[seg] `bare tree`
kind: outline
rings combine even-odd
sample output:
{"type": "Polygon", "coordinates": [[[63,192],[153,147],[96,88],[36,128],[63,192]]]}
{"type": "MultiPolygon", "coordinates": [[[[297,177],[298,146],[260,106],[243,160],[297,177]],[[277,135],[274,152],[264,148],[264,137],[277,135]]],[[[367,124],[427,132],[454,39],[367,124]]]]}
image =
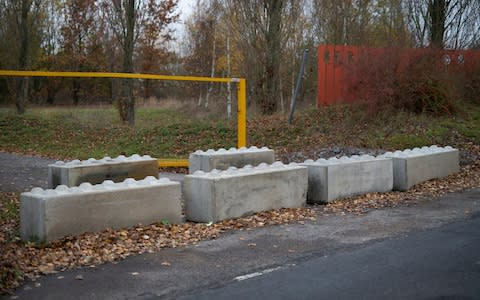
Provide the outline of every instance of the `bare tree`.
{"type": "Polygon", "coordinates": [[[313,0],[314,23],[319,41],[324,43],[343,44],[362,44],[369,43],[371,24],[374,20],[373,12],[374,1],[370,0],[313,0]]]}
{"type": "Polygon", "coordinates": [[[430,45],[436,47],[446,47],[454,49],[472,47],[480,41],[480,0],[430,0],[424,1],[408,0],[404,0],[407,16],[407,23],[417,45],[422,46],[430,45]]]}
{"type": "Polygon", "coordinates": [[[287,9],[288,8],[287,1],[281,0],[268,0],[240,1],[226,0],[225,5],[227,9],[231,14],[230,23],[233,37],[238,40],[236,42],[242,53],[245,65],[244,73],[250,83],[250,97],[254,97],[260,105],[261,112],[265,114],[271,114],[276,111],[278,99],[280,98],[280,71],[282,48],[286,39],[282,34],[285,29],[284,23],[287,9]]]}
{"type": "MultiPolygon", "coordinates": [[[[62,33],[62,37],[63,55],[67,58],[62,61],[62,67],[67,70],[76,71],[82,71],[86,68],[95,64],[87,50],[93,43],[94,32],[98,26],[95,22],[98,20],[97,15],[96,0],[70,0],[64,4],[63,15],[64,23],[61,29],[62,33]]],[[[72,78],[72,96],[74,105],[78,105],[80,101],[81,79],[76,78],[72,78]]]]}
{"type": "MultiPolygon", "coordinates": [[[[136,15],[139,9],[139,0],[117,0],[110,3],[104,1],[104,7],[107,11],[106,13],[110,18],[110,24],[121,46],[122,52],[122,72],[129,73],[133,73],[133,56],[135,36],[136,15]]],[[[118,101],[118,107],[121,120],[131,126],[133,126],[135,122],[135,101],[133,93],[133,80],[129,79],[122,79],[122,92],[118,101]]]]}
{"type": "MultiPolygon", "coordinates": [[[[153,32],[159,34],[157,31],[147,28],[149,24],[156,24],[157,27],[166,22],[172,22],[175,20],[172,16],[179,0],[114,0],[114,1],[104,0],[102,6],[109,20],[111,27],[121,46],[123,62],[122,63],[122,72],[130,73],[134,73],[134,65],[133,60],[135,45],[141,36],[145,34],[149,34],[153,32]]],[[[133,80],[129,79],[124,79],[122,83],[122,93],[118,102],[120,116],[123,122],[127,123],[132,127],[135,122],[135,102],[133,88],[133,80]]],[[[158,40],[162,40],[162,36],[157,36],[158,40]]]]}
{"type": "Polygon", "coordinates": [[[429,42],[428,33],[429,32],[428,25],[428,10],[425,2],[421,1],[413,0],[406,0],[405,2],[407,22],[409,30],[412,34],[414,41],[417,46],[422,47],[426,46],[429,42]]]}
{"type": "Polygon", "coordinates": [[[446,22],[447,11],[451,1],[445,0],[430,0],[428,3],[428,8],[430,35],[430,40],[432,47],[443,48],[444,44],[444,37],[446,22]]]}
{"type": "MultiPolygon", "coordinates": [[[[3,13],[2,27],[4,27],[3,36],[5,42],[3,47],[10,47],[4,50],[6,60],[14,63],[6,66],[19,70],[27,70],[31,68],[32,62],[33,49],[38,48],[41,40],[40,36],[42,24],[41,11],[41,3],[37,0],[4,0],[0,2],[0,9],[3,13]]],[[[17,79],[14,85],[16,110],[19,115],[25,112],[29,94],[29,79],[26,77],[17,79]]]]}

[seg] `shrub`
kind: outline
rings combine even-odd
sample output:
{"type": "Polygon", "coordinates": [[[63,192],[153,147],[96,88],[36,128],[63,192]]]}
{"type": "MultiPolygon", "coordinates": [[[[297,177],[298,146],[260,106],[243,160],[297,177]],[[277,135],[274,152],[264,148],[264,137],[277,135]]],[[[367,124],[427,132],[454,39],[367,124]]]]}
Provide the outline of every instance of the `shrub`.
{"type": "Polygon", "coordinates": [[[466,70],[465,78],[465,82],[464,99],[469,102],[475,104],[480,105],[480,52],[478,52],[476,58],[472,56],[471,59],[470,57],[471,62],[466,70]]]}
{"type": "Polygon", "coordinates": [[[348,65],[345,80],[347,92],[352,101],[360,101],[367,104],[371,112],[376,112],[380,110],[403,110],[418,113],[430,113],[436,115],[450,114],[454,113],[460,100],[474,98],[478,101],[478,97],[480,81],[480,68],[475,68],[474,75],[467,75],[468,68],[456,61],[451,61],[448,65],[443,62],[445,52],[431,49],[420,49],[379,48],[375,49],[364,49],[354,62],[348,65]]]}

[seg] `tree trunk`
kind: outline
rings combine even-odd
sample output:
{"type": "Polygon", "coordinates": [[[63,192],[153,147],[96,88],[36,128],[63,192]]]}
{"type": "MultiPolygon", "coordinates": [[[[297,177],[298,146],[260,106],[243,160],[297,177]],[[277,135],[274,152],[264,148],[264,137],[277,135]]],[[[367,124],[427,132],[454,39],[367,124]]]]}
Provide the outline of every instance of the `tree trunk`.
{"type": "Polygon", "coordinates": [[[438,48],[443,48],[444,44],[444,38],[446,18],[447,9],[447,5],[446,0],[430,0],[428,4],[428,9],[430,20],[430,38],[431,46],[438,48]]]}
{"type": "Polygon", "coordinates": [[[145,80],[144,83],[144,97],[146,103],[149,99],[151,94],[151,85],[150,80],[145,80]]]}
{"type": "MultiPolygon", "coordinates": [[[[226,41],[226,47],[227,67],[227,78],[230,78],[231,74],[231,68],[230,47],[230,31],[229,29],[226,41]]],[[[229,121],[231,119],[232,109],[232,97],[231,82],[227,82],[227,90],[228,88],[227,95],[227,117],[229,121]]]]}
{"type": "MultiPolygon", "coordinates": [[[[210,77],[214,77],[215,72],[216,52],[216,25],[214,24],[213,40],[212,53],[211,68],[211,72],[210,77]]],[[[210,82],[208,88],[205,100],[205,108],[208,108],[209,104],[209,99],[213,88],[213,84],[214,83],[210,82]]]]}
{"type": "Polygon", "coordinates": [[[26,110],[26,101],[28,97],[29,89],[28,82],[29,84],[29,79],[28,77],[18,78],[17,92],[16,95],[16,101],[15,103],[17,114],[24,114],[26,110]]]}
{"type": "Polygon", "coordinates": [[[80,85],[77,79],[74,78],[73,80],[72,87],[72,93],[73,103],[76,107],[79,103],[79,97],[80,85]]]}
{"type": "Polygon", "coordinates": [[[57,86],[55,80],[56,79],[50,80],[47,79],[47,97],[46,101],[48,105],[53,105],[55,101],[55,97],[57,90],[57,86]]]}
{"type": "MultiPolygon", "coordinates": [[[[20,46],[18,62],[18,70],[26,70],[29,65],[29,38],[28,17],[30,9],[32,4],[31,0],[22,0],[21,7],[21,13],[19,23],[19,34],[20,46]]],[[[23,77],[25,78],[20,78],[17,88],[16,99],[15,101],[17,113],[21,114],[25,113],[29,90],[28,77],[23,77]]]]}
{"type": "MultiPolygon", "coordinates": [[[[124,39],[123,48],[124,52],[123,63],[123,72],[128,73],[133,73],[133,61],[134,39],[135,11],[135,0],[125,0],[126,35],[124,35],[124,39]]],[[[133,95],[133,83],[132,79],[123,79],[123,93],[120,100],[120,114],[123,122],[128,124],[129,126],[133,126],[135,122],[135,103],[133,95]]]]}
{"type": "Polygon", "coordinates": [[[280,62],[281,42],[281,26],[282,16],[283,0],[265,0],[265,9],[267,10],[268,18],[268,29],[266,37],[266,53],[265,94],[262,103],[262,114],[272,114],[276,111],[277,105],[277,99],[279,96],[280,62]]]}

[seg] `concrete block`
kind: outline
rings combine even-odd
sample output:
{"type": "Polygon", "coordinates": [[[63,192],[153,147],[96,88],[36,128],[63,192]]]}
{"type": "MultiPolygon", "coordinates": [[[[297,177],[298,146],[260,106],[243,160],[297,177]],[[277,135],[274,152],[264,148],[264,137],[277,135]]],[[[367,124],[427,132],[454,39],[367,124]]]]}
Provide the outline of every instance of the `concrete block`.
{"type": "Polygon", "coordinates": [[[378,158],[367,155],[359,156],[355,155],[350,157],[345,156],[338,159],[334,157],[327,159],[319,159],[316,161],[308,160],[301,164],[308,167],[308,188],[307,201],[310,203],[330,202],[337,199],[370,192],[384,192],[392,190],[393,182],[392,160],[388,158],[378,158]]]}
{"type": "Polygon", "coordinates": [[[205,151],[199,150],[189,155],[189,173],[192,174],[196,171],[200,170],[205,172],[209,172],[215,169],[220,170],[225,170],[232,166],[234,167],[241,168],[247,165],[257,166],[261,163],[273,164],[275,160],[274,155],[274,151],[266,147],[258,148],[254,146],[248,148],[243,147],[239,149],[233,148],[233,147],[228,150],[222,148],[216,151],[212,149],[205,151]]]}
{"type": "Polygon", "coordinates": [[[258,212],[273,209],[303,207],[306,203],[307,181],[307,168],[296,164],[283,165],[280,161],[270,165],[262,163],[256,167],[248,165],[240,169],[232,167],[225,171],[214,170],[208,173],[197,171],[192,175],[185,176],[183,189],[184,193],[186,212],[186,216],[189,221],[204,222],[216,221],[240,217],[258,212]]]}
{"type": "Polygon", "coordinates": [[[431,179],[445,177],[459,171],[459,151],[449,146],[441,147],[434,145],[429,147],[415,148],[411,150],[407,149],[403,151],[389,152],[382,155],[382,157],[388,157],[393,159],[393,177],[394,181],[393,186],[394,190],[405,191],[417,184],[431,179]]]}
{"type": "Polygon", "coordinates": [[[165,220],[171,223],[181,223],[181,190],[180,183],[172,181],[166,178],[156,179],[153,175],[139,181],[129,178],[119,184],[109,180],[97,185],[92,185],[88,183],[83,183],[78,187],[70,188],[62,184],[54,189],[44,190],[40,188],[34,188],[30,192],[22,193],[20,199],[20,218],[21,236],[23,240],[38,241],[38,242],[54,240],[69,235],[74,235],[86,232],[96,232],[111,228],[115,229],[133,226],[139,223],[148,224],[165,220]]]}
{"type": "Polygon", "coordinates": [[[128,178],[133,178],[140,181],[148,176],[153,176],[158,178],[158,166],[157,159],[151,157],[147,155],[142,156],[135,154],[129,157],[121,155],[115,158],[105,157],[99,160],[92,158],[83,161],[75,160],[67,162],[59,161],[48,166],[48,188],[54,188],[59,185],[65,185],[69,187],[77,186],[84,182],[95,184],[101,183],[105,180],[111,180],[115,182],[120,182],[128,178]]]}

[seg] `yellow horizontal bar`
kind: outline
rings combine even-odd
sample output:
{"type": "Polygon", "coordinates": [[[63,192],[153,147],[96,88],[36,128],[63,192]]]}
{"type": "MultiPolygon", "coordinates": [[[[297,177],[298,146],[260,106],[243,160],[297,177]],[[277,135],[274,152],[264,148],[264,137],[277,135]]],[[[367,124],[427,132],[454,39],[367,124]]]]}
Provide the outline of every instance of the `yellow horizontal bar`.
{"type": "Polygon", "coordinates": [[[129,73],[96,72],[59,72],[37,71],[28,71],[6,70],[0,70],[0,76],[6,76],[25,77],[29,76],[36,77],[79,77],[86,78],[90,77],[101,78],[120,78],[143,79],[161,80],[178,81],[191,81],[214,82],[222,82],[226,83],[231,82],[237,82],[240,80],[236,78],[201,77],[191,76],[183,76],[161,75],[151,74],[129,73]]]}
{"type": "Polygon", "coordinates": [[[188,167],[188,160],[186,159],[158,159],[158,167],[162,168],[165,167],[188,167]]]}

